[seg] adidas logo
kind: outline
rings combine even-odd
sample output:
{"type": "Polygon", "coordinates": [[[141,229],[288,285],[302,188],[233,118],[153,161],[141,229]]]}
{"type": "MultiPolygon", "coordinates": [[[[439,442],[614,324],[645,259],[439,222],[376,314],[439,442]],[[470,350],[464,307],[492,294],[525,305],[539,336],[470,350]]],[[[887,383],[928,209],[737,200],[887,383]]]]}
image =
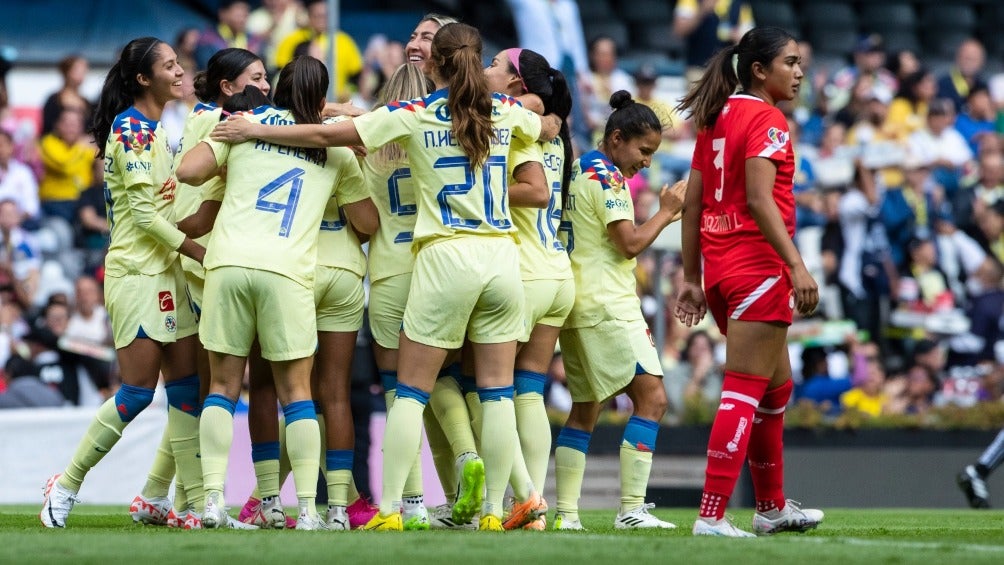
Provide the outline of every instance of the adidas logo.
{"type": "Polygon", "coordinates": [[[634,517],[625,517],[620,520],[621,523],[630,526],[634,527],[639,525],[643,523],[644,521],[638,518],[634,517]]]}

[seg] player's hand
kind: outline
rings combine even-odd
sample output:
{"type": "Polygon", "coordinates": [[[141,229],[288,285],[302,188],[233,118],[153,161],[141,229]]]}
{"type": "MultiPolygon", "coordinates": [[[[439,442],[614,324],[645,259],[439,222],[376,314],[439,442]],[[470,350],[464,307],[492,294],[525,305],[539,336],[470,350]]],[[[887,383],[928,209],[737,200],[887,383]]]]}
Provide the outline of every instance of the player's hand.
{"type": "Polygon", "coordinates": [[[211,139],[218,142],[237,143],[247,141],[250,137],[250,132],[252,125],[248,120],[238,117],[232,117],[227,120],[218,123],[210,134],[211,139]]]}
{"type": "Polygon", "coordinates": [[[798,312],[804,316],[808,316],[815,312],[817,306],[819,301],[819,294],[818,287],[816,282],[803,264],[799,264],[797,267],[791,270],[791,274],[794,291],[795,305],[798,312]]]}
{"type": "Polygon", "coordinates": [[[678,295],[675,310],[675,315],[685,326],[692,327],[701,321],[707,312],[707,306],[705,294],[700,284],[685,282],[681,285],[678,295]]]}
{"type": "Polygon", "coordinates": [[[679,220],[682,216],[683,204],[687,187],[687,181],[681,179],[671,187],[664,184],[660,192],[660,209],[669,213],[673,221],[679,220]]]}
{"type": "Polygon", "coordinates": [[[369,154],[364,146],[350,146],[349,149],[352,150],[355,155],[360,158],[365,158],[369,154]]]}
{"type": "Polygon", "coordinates": [[[357,107],[350,103],[327,102],[322,110],[322,118],[326,118],[342,116],[353,117],[359,116],[367,112],[364,109],[357,107]]]}

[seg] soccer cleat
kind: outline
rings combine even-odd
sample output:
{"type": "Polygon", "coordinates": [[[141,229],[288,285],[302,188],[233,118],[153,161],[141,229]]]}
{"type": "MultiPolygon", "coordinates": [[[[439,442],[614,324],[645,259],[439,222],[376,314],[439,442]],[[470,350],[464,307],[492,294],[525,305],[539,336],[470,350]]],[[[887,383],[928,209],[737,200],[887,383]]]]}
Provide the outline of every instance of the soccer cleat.
{"type": "Polygon", "coordinates": [[[651,503],[646,503],[626,513],[618,513],[614,522],[615,529],[675,529],[676,525],[659,519],[648,511],[656,506],[651,503]]]}
{"type": "Polygon", "coordinates": [[[238,516],[238,520],[247,523],[247,521],[258,509],[261,503],[260,499],[250,496],[243,506],[238,516]]]}
{"type": "Polygon", "coordinates": [[[403,526],[406,531],[430,530],[430,519],[428,509],[423,505],[418,505],[402,513],[403,526]]]}
{"type": "Polygon", "coordinates": [[[523,530],[534,531],[546,531],[546,516],[543,515],[530,522],[526,524],[522,527],[523,530]]]}
{"type": "Polygon", "coordinates": [[[187,518],[188,512],[187,510],[183,510],[177,514],[172,507],[168,515],[166,522],[166,526],[169,528],[182,528],[185,520],[187,518]]]}
{"type": "Polygon", "coordinates": [[[186,530],[193,530],[202,529],[202,523],[200,515],[195,512],[191,510],[186,510],[187,513],[182,524],[182,528],[186,530]]]}
{"type": "Polygon", "coordinates": [[[312,515],[305,512],[301,512],[296,521],[295,529],[299,531],[323,531],[329,529],[326,521],[320,518],[320,516],[316,514],[312,515]]]}
{"type": "Polygon", "coordinates": [[[256,530],[260,528],[255,525],[244,523],[229,515],[224,507],[224,523],[222,527],[229,529],[242,530],[256,530]]]}
{"type": "Polygon", "coordinates": [[[702,518],[698,518],[695,522],[692,532],[694,536],[714,536],[740,538],[756,538],[754,534],[742,530],[735,526],[727,516],[719,520],[714,520],[702,518]]]}
{"type": "Polygon", "coordinates": [[[210,493],[206,493],[205,502],[205,508],[201,518],[202,527],[206,529],[222,528],[227,525],[227,516],[222,500],[222,493],[215,491],[210,493]]]}
{"type": "Polygon", "coordinates": [[[483,460],[477,454],[468,452],[459,456],[457,460],[457,473],[460,478],[456,500],[452,510],[452,518],[455,523],[464,524],[471,522],[476,513],[480,510],[483,501],[485,484],[485,472],[483,460]]]}
{"type": "Polygon", "coordinates": [[[431,529],[476,529],[476,525],[472,522],[468,523],[457,523],[453,521],[452,514],[452,506],[448,504],[444,504],[434,508],[429,517],[431,529]]]}
{"type": "Polygon", "coordinates": [[[238,521],[243,523],[253,525],[265,529],[284,529],[287,525],[287,519],[278,496],[263,498],[249,516],[238,521]]]}
{"type": "Polygon", "coordinates": [[[362,530],[373,531],[403,531],[402,515],[398,512],[393,513],[385,517],[378,512],[369,522],[363,526],[362,530]]]}
{"type": "Polygon", "coordinates": [[[486,514],[480,518],[478,529],[478,531],[503,532],[505,531],[501,519],[492,514],[486,514]]]}
{"type": "Polygon", "coordinates": [[[133,500],[129,508],[129,512],[134,522],[149,525],[167,525],[170,514],[173,513],[173,506],[171,500],[166,497],[159,497],[147,498],[142,495],[137,495],[133,500]]]}
{"type": "Polygon", "coordinates": [[[545,515],[548,509],[546,501],[536,492],[532,492],[530,496],[526,501],[514,503],[507,518],[503,523],[503,527],[507,530],[517,529],[536,520],[540,516],[545,515]]]}
{"type": "Polygon", "coordinates": [[[346,531],[351,529],[349,517],[345,506],[329,506],[327,510],[326,519],[327,529],[337,531],[346,531]]]}
{"type": "Polygon", "coordinates": [[[580,520],[574,520],[568,519],[563,513],[558,513],[557,512],[552,530],[563,530],[580,531],[584,530],[580,520]]]}
{"type": "Polygon", "coordinates": [[[977,509],[986,509],[990,508],[989,499],[989,492],[984,480],[978,473],[973,465],[967,465],[964,470],[957,475],[957,483],[965,495],[970,506],[977,509]]]}
{"type": "Polygon", "coordinates": [[[346,508],[346,512],[348,516],[351,529],[361,528],[366,525],[373,517],[377,515],[379,510],[377,506],[371,504],[364,496],[360,495],[355,501],[346,508]]]}
{"type": "Polygon", "coordinates": [[[803,532],[818,526],[823,519],[825,513],[816,509],[802,509],[797,501],[787,499],[783,509],[775,509],[764,512],[756,512],[753,517],[752,526],[753,532],[758,535],[769,535],[780,532],[787,531],[803,532]]]}
{"type": "Polygon", "coordinates": [[[58,484],[58,480],[61,474],[56,474],[48,479],[43,489],[43,505],[39,517],[44,526],[50,528],[64,528],[66,519],[74,504],[80,501],[75,494],[58,484]]]}

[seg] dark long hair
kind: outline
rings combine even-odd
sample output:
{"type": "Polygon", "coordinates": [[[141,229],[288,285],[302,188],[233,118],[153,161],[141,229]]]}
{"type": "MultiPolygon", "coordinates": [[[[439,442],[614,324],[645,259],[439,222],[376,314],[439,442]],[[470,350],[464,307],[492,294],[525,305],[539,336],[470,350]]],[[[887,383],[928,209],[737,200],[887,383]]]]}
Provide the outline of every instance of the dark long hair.
{"type": "Polygon", "coordinates": [[[561,120],[560,137],[563,143],[564,157],[562,167],[562,176],[561,191],[563,204],[566,199],[572,164],[572,145],[567,120],[572,108],[572,98],[565,77],[559,70],[552,68],[543,56],[531,50],[525,49],[510,49],[506,53],[510,72],[516,74],[521,80],[527,92],[537,95],[543,100],[545,114],[556,114],[561,120]],[[518,70],[512,63],[512,56],[516,57],[519,64],[518,70]]]}
{"type": "Polygon", "coordinates": [[[224,114],[221,114],[221,120],[226,119],[226,114],[230,114],[243,111],[249,111],[259,107],[272,104],[272,100],[257,87],[251,84],[247,84],[243,90],[229,97],[222,107],[224,114]]]}
{"type": "Polygon", "coordinates": [[[620,90],[611,95],[609,102],[614,111],[608,119],[605,128],[603,140],[607,140],[615,130],[620,130],[622,138],[626,141],[630,140],[653,131],[662,133],[662,125],[659,119],[651,108],[644,104],[636,103],[628,92],[624,90],[620,90]]]}
{"type": "Polygon", "coordinates": [[[220,84],[222,80],[234,81],[244,72],[247,67],[257,61],[262,61],[260,57],[248,50],[239,48],[226,48],[217,52],[209,59],[206,70],[198,72],[194,79],[194,87],[196,96],[203,102],[214,103],[218,101],[222,95],[220,84]]]}
{"type": "Polygon", "coordinates": [[[447,106],[451,116],[452,130],[465,154],[474,167],[481,166],[487,158],[494,134],[491,121],[492,107],[492,98],[482,67],[482,40],[477,30],[469,25],[458,23],[444,25],[436,34],[432,43],[430,60],[438,76],[446,80],[449,87],[447,106]]]}
{"type": "Polygon", "coordinates": [[[157,57],[157,47],[164,42],[154,37],[142,37],[131,41],[123,48],[118,60],[109,71],[106,77],[88,133],[93,134],[97,150],[97,158],[104,158],[105,143],[111,131],[114,118],[133,104],[146,88],[138,82],[137,75],[141,74],[150,77],[153,73],[153,65],[157,57]]]}
{"type": "Polygon", "coordinates": [[[780,28],[767,26],[754,28],[743,35],[739,43],[734,46],[724,48],[717,52],[707,64],[705,72],[699,81],[695,84],[677,107],[682,114],[690,110],[697,130],[713,127],[728,98],[735,92],[737,86],[741,86],[743,90],[749,90],[752,82],[752,65],[758,62],[766,68],[794,37],[788,32],[780,28]],[[734,70],[732,62],[733,55],[738,55],[738,61],[734,70]]]}
{"type": "MultiPolygon", "coordinates": [[[[326,67],[318,60],[309,56],[301,56],[295,58],[281,70],[273,95],[273,99],[277,107],[288,109],[292,114],[297,124],[318,124],[322,122],[321,112],[329,83],[329,76],[326,67]]],[[[313,161],[322,162],[326,159],[326,150],[322,148],[304,149],[313,161]]]]}

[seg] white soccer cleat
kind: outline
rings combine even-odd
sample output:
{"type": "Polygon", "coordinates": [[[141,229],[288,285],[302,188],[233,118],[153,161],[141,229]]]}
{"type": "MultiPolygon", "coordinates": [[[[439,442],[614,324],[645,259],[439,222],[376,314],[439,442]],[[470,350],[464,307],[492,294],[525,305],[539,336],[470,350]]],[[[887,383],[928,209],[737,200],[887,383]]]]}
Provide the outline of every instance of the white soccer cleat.
{"type": "Polygon", "coordinates": [[[245,523],[238,520],[227,513],[224,508],[224,522],[222,527],[229,529],[240,530],[257,530],[260,528],[255,525],[245,523]]]}
{"type": "Polygon", "coordinates": [[[273,496],[262,500],[256,505],[250,515],[241,522],[255,526],[264,529],[284,529],[286,526],[286,516],[280,500],[278,496],[273,496]]]}
{"type": "Polygon", "coordinates": [[[402,511],[402,518],[404,530],[409,531],[430,530],[430,516],[427,508],[422,504],[407,509],[402,511]]]}
{"type": "Polygon", "coordinates": [[[226,526],[228,521],[226,511],[221,499],[223,495],[218,492],[206,493],[205,504],[205,509],[201,518],[201,524],[202,528],[207,529],[221,528],[226,526]]]}
{"type": "Polygon", "coordinates": [[[348,516],[346,506],[329,506],[327,510],[326,519],[327,528],[330,530],[339,531],[347,531],[351,529],[349,517],[348,516]]]}
{"type": "Polygon", "coordinates": [[[171,500],[166,497],[157,497],[147,498],[140,494],[135,497],[130,505],[129,512],[134,522],[149,525],[169,525],[173,512],[173,505],[171,500]]]}
{"type": "Polygon", "coordinates": [[[295,529],[302,531],[323,531],[329,529],[327,523],[321,519],[319,515],[311,515],[305,512],[301,512],[297,519],[295,529]]]}
{"type": "Polygon", "coordinates": [[[728,517],[717,520],[699,518],[695,521],[692,533],[696,536],[714,536],[740,538],[755,538],[755,535],[740,529],[734,525],[728,517]]]}
{"type": "Polygon", "coordinates": [[[823,521],[824,513],[819,509],[802,509],[797,501],[787,499],[783,509],[779,510],[775,509],[765,512],[756,512],[753,518],[752,525],[754,533],[758,535],[769,535],[780,532],[787,531],[803,532],[817,527],[823,521]]]}
{"type": "Polygon", "coordinates": [[[50,528],[64,528],[69,513],[73,507],[74,503],[79,502],[76,494],[61,486],[57,481],[62,474],[56,474],[48,479],[43,489],[43,505],[39,517],[44,526],[50,528]]]}
{"type": "Polygon", "coordinates": [[[656,504],[646,503],[626,513],[617,515],[614,522],[615,529],[675,529],[676,525],[659,519],[650,513],[649,510],[654,508],[656,504]]]}
{"type": "Polygon", "coordinates": [[[585,529],[582,525],[579,519],[574,520],[568,519],[563,513],[556,513],[552,529],[555,530],[580,531],[584,531],[585,529]]]}
{"type": "Polygon", "coordinates": [[[452,514],[452,506],[448,504],[444,504],[434,508],[429,516],[429,521],[431,529],[464,529],[473,530],[477,528],[476,521],[477,518],[470,523],[464,524],[459,524],[453,521],[452,514]]]}

